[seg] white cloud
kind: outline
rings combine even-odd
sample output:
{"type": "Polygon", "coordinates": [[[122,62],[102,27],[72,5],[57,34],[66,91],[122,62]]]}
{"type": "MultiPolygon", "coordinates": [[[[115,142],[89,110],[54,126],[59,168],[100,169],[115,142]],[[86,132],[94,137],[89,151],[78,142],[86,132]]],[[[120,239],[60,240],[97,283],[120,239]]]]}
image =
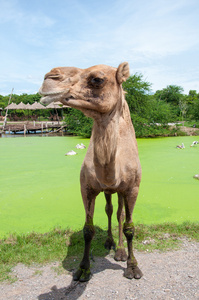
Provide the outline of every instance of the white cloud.
{"type": "Polygon", "coordinates": [[[40,11],[35,12],[35,11],[30,12],[26,11],[22,8],[20,8],[20,2],[19,2],[15,0],[1,0],[0,5],[0,23],[12,23],[22,28],[23,27],[27,28],[30,24],[32,26],[51,27],[54,23],[55,21],[51,18],[47,16],[43,13],[40,11]]]}

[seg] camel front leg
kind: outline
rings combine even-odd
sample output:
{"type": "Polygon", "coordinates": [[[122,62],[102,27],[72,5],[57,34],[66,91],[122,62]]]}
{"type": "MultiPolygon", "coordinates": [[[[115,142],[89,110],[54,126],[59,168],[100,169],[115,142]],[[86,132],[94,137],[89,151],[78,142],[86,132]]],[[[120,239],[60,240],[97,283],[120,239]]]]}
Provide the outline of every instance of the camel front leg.
{"type": "Polygon", "coordinates": [[[98,193],[96,192],[91,188],[86,187],[88,188],[82,190],[82,195],[85,209],[86,213],[86,219],[85,224],[83,230],[84,242],[85,244],[84,249],[84,253],[83,258],[79,266],[78,270],[74,273],[73,278],[76,281],[80,280],[78,281],[84,282],[90,280],[91,276],[90,265],[90,261],[89,257],[91,242],[95,233],[95,231],[93,223],[93,218],[95,202],[95,199],[98,193]]]}
{"type": "Polygon", "coordinates": [[[133,253],[133,238],[135,230],[135,228],[132,219],[132,215],[134,207],[138,193],[138,187],[134,187],[130,193],[124,197],[126,215],[126,219],[124,224],[123,225],[123,230],[125,237],[126,235],[128,249],[127,268],[125,271],[124,276],[129,279],[135,278],[136,279],[140,279],[143,275],[141,271],[138,267],[138,264],[136,259],[133,253]]]}

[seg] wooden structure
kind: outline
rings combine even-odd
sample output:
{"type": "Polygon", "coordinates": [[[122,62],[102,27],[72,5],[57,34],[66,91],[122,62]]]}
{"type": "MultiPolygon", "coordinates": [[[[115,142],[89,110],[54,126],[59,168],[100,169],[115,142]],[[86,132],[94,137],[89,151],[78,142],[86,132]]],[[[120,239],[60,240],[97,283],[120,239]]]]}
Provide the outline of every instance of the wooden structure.
{"type": "MultiPolygon", "coordinates": [[[[36,121],[31,122],[27,121],[29,122],[8,122],[4,127],[4,132],[12,133],[15,134],[21,132],[25,133],[23,134],[32,133],[55,132],[61,131],[65,129],[66,131],[66,126],[61,122],[34,122],[36,121]]],[[[1,128],[2,126],[0,128],[0,132],[1,132],[3,128],[1,128]]]]}
{"type": "Polygon", "coordinates": [[[62,109],[69,106],[63,106],[61,102],[52,103],[52,104],[46,107],[42,105],[42,104],[38,102],[34,102],[31,106],[28,102],[28,104],[25,104],[22,102],[17,105],[17,104],[12,102],[10,105],[13,90],[12,90],[8,104],[9,105],[5,108],[6,110],[6,115],[4,119],[4,123],[3,126],[0,126],[0,133],[6,132],[15,134],[21,132],[25,133],[24,134],[28,133],[49,132],[47,133],[54,132],[63,131],[64,128],[66,131],[66,126],[61,122],[60,121],[58,116],[57,109],[62,109]],[[7,122],[8,109],[9,110],[29,110],[52,109],[53,107],[56,111],[55,119],[51,122],[41,122],[31,121],[11,122],[7,122]]]}

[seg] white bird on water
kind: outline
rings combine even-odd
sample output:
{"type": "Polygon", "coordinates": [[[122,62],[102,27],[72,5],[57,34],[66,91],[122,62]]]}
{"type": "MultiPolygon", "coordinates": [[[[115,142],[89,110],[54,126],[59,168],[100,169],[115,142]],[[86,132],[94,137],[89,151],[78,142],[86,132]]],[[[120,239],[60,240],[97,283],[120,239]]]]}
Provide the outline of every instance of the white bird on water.
{"type": "Polygon", "coordinates": [[[199,142],[197,141],[193,141],[193,143],[189,146],[192,147],[198,144],[199,142]]]}
{"type": "MultiPolygon", "coordinates": [[[[77,144],[75,148],[79,149],[83,149],[87,147],[82,143],[81,144],[77,144]]],[[[65,154],[66,155],[76,155],[77,153],[73,150],[70,151],[65,154]]]]}
{"type": "Polygon", "coordinates": [[[68,152],[64,155],[74,155],[78,154],[74,151],[72,150],[68,152]]]}
{"type": "Polygon", "coordinates": [[[83,149],[87,147],[82,143],[81,144],[77,144],[76,147],[78,149],[83,149]]]}
{"type": "Polygon", "coordinates": [[[183,145],[177,145],[176,148],[180,149],[184,149],[185,147],[183,143],[181,144],[183,145]]]}

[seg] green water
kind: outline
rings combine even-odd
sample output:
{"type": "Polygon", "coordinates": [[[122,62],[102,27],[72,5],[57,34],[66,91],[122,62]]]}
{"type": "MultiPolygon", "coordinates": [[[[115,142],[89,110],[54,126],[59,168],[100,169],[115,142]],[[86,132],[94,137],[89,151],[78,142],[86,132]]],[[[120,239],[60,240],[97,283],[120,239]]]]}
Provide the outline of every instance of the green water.
{"type": "Polygon", "coordinates": [[[199,137],[174,137],[172,138],[142,139],[138,140],[139,150],[143,173],[139,196],[135,210],[135,221],[148,224],[154,223],[171,222],[181,223],[185,221],[199,222],[199,180],[193,179],[194,175],[199,173],[199,145],[195,147],[190,147],[190,146],[194,140],[199,140],[199,137]],[[176,145],[183,143],[185,144],[185,149],[177,149],[176,145]]]}
{"type": "MultiPolygon", "coordinates": [[[[12,232],[25,233],[33,231],[40,232],[45,232],[57,226],[65,228],[81,229],[84,223],[85,215],[80,192],[79,176],[81,164],[87,150],[77,150],[74,146],[78,143],[84,143],[87,147],[90,140],[76,137],[18,137],[20,138],[0,139],[0,237],[12,232]],[[65,153],[72,149],[79,153],[74,156],[65,156],[65,153]]],[[[181,223],[188,220],[195,222],[199,220],[199,181],[192,176],[199,173],[199,145],[195,147],[190,147],[193,140],[199,140],[199,137],[176,137],[174,138],[138,139],[138,145],[143,174],[139,195],[134,213],[134,222],[147,224],[167,222],[174,222],[181,223]],[[175,148],[177,144],[184,142],[186,148],[182,150],[175,148]]],[[[94,222],[104,228],[107,226],[107,218],[104,211],[105,201],[102,193],[97,197],[94,222]]],[[[113,224],[116,224],[117,198],[114,194],[113,199],[114,209],[113,224]]]]}

